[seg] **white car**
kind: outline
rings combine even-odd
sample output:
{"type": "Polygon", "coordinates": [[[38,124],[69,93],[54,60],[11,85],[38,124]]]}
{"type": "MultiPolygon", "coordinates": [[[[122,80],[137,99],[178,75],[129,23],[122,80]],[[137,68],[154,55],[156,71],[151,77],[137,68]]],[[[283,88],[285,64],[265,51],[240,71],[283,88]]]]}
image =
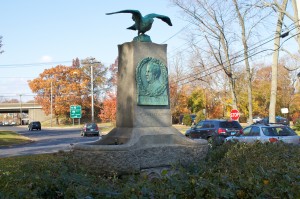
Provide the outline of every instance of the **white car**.
{"type": "Polygon", "coordinates": [[[231,136],[226,138],[224,142],[235,142],[252,143],[257,142],[257,141],[262,143],[271,142],[277,142],[281,141],[285,143],[296,144],[300,144],[300,136],[297,135],[296,132],[289,127],[281,124],[253,124],[243,129],[243,134],[242,134],[238,136],[231,136]]]}
{"type": "Polygon", "coordinates": [[[256,117],[253,117],[253,123],[256,123],[262,120],[263,119],[258,116],[254,116],[256,117]]]}

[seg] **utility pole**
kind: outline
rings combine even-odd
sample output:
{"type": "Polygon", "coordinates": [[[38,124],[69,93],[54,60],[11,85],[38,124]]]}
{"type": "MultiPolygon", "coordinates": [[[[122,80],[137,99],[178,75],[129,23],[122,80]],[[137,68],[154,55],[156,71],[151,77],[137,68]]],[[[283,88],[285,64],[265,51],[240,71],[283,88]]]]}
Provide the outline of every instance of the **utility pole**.
{"type": "Polygon", "coordinates": [[[99,62],[94,62],[95,58],[90,58],[90,64],[91,72],[90,76],[91,80],[91,122],[94,122],[94,77],[93,64],[97,63],[99,62]]]}
{"type": "Polygon", "coordinates": [[[93,62],[91,65],[91,118],[93,123],[94,121],[94,89],[93,85],[94,81],[93,74],[93,64],[92,66],[93,62]]]}
{"type": "Polygon", "coordinates": [[[51,119],[50,124],[51,122],[50,126],[52,127],[52,123],[53,113],[53,92],[52,79],[51,81],[51,86],[50,90],[51,88],[50,95],[50,107],[51,105],[50,109],[51,115],[51,119]]]}
{"type": "Polygon", "coordinates": [[[20,125],[22,125],[22,99],[21,101],[22,94],[18,95],[20,96],[20,125]]]}
{"type": "Polygon", "coordinates": [[[83,63],[86,64],[90,64],[90,74],[91,72],[90,76],[91,90],[91,122],[94,122],[94,75],[93,64],[99,63],[101,62],[97,62],[93,61],[95,60],[95,58],[91,58],[89,60],[91,61],[83,63]]]}

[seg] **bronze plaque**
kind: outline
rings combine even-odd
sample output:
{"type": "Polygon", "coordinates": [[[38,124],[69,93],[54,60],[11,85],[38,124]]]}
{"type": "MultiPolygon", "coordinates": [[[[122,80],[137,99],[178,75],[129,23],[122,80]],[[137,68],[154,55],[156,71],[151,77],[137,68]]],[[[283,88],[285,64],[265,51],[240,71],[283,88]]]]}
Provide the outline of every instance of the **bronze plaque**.
{"type": "Polygon", "coordinates": [[[169,102],[168,97],[168,72],[166,66],[159,60],[155,58],[147,57],[142,60],[138,65],[136,69],[137,96],[137,105],[168,105],[169,102]]]}

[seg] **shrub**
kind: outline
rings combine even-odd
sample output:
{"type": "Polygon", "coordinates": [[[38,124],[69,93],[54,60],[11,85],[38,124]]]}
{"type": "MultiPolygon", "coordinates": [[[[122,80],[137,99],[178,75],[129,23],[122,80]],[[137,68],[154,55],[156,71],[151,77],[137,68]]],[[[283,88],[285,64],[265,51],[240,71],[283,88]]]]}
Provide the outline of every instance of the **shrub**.
{"type": "Polygon", "coordinates": [[[190,126],[192,124],[192,120],[190,116],[190,114],[185,114],[182,121],[184,125],[190,126]]]}
{"type": "Polygon", "coordinates": [[[198,122],[205,119],[205,114],[203,114],[203,111],[199,111],[197,114],[196,119],[195,120],[197,124],[198,122]]]}
{"type": "Polygon", "coordinates": [[[296,120],[294,125],[294,129],[298,131],[300,131],[300,118],[296,120]]]}
{"type": "Polygon", "coordinates": [[[111,176],[103,176],[96,170],[92,170],[89,166],[94,164],[92,162],[82,165],[72,155],[72,153],[64,153],[7,158],[0,158],[0,198],[300,198],[300,146],[281,143],[268,143],[264,144],[260,143],[251,144],[235,143],[227,143],[210,149],[206,158],[202,160],[196,161],[191,165],[183,167],[175,164],[171,169],[162,171],[160,179],[145,175],[111,176]]]}

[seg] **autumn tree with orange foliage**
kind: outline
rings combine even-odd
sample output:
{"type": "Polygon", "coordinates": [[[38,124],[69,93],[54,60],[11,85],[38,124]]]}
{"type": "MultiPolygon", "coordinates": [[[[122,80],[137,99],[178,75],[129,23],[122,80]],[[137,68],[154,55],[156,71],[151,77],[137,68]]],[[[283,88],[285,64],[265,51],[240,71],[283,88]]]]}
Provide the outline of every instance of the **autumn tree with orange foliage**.
{"type": "Polygon", "coordinates": [[[108,97],[102,102],[102,106],[101,113],[99,115],[100,119],[101,117],[102,122],[115,122],[116,120],[116,110],[117,112],[116,103],[117,102],[116,95],[114,94],[108,94],[108,97]]]}
{"type": "Polygon", "coordinates": [[[59,120],[58,120],[60,116],[68,116],[69,112],[70,106],[75,104],[79,105],[86,106],[85,101],[81,99],[80,93],[84,95],[82,88],[86,87],[86,82],[81,82],[79,78],[74,74],[80,72],[75,69],[71,67],[60,65],[53,68],[44,70],[44,72],[39,75],[39,77],[33,80],[29,80],[28,82],[32,92],[38,95],[34,98],[41,106],[46,115],[48,115],[52,112],[56,120],[56,124],[59,124],[59,120]],[[51,94],[52,96],[52,102],[53,107],[51,109],[51,94]]]}
{"type": "Polygon", "coordinates": [[[170,100],[171,112],[172,118],[172,122],[174,123],[178,123],[180,119],[180,115],[187,114],[191,113],[190,112],[190,110],[188,108],[188,98],[187,91],[188,89],[186,85],[180,86],[173,76],[171,75],[169,79],[169,84],[170,100]]]}
{"type": "Polygon", "coordinates": [[[53,68],[44,70],[37,78],[28,82],[32,92],[37,94],[35,100],[41,105],[44,112],[48,115],[52,112],[56,120],[56,124],[59,124],[59,117],[69,118],[70,110],[70,105],[80,105],[82,108],[82,114],[85,118],[89,117],[91,109],[91,97],[95,98],[95,111],[98,115],[100,108],[100,103],[99,96],[106,90],[107,78],[106,79],[107,68],[102,63],[95,60],[92,63],[88,62],[91,58],[86,58],[80,62],[78,58],[72,61],[72,66],[67,66],[59,65],[53,68]],[[91,83],[93,83],[93,90],[94,96],[91,96],[91,83]],[[92,74],[95,81],[91,82],[92,74]],[[52,108],[51,105],[51,94],[52,96],[52,108]],[[93,74],[90,73],[92,72],[91,67],[93,67],[93,74]]]}
{"type": "MultiPolygon", "coordinates": [[[[270,93],[271,83],[272,71],[270,66],[264,66],[259,69],[254,76],[253,85],[254,106],[253,113],[263,116],[268,116],[270,100],[270,93]]],[[[276,115],[281,115],[281,108],[290,108],[293,101],[296,96],[293,93],[294,89],[291,83],[291,78],[289,74],[289,71],[284,68],[283,65],[279,65],[278,70],[280,77],[278,80],[277,98],[276,109],[276,115]]]]}
{"type": "Polygon", "coordinates": [[[117,86],[117,81],[118,63],[118,59],[117,57],[114,64],[111,64],[108,70],[109,72],[108,85],[109,83],[109,89],[106,94],[105,96],[106,96],[103,100],[101,108],[100,114],[98,115],[100,119],[104,122],[116,122],[117,100],[116,96],[117,86]]]}

